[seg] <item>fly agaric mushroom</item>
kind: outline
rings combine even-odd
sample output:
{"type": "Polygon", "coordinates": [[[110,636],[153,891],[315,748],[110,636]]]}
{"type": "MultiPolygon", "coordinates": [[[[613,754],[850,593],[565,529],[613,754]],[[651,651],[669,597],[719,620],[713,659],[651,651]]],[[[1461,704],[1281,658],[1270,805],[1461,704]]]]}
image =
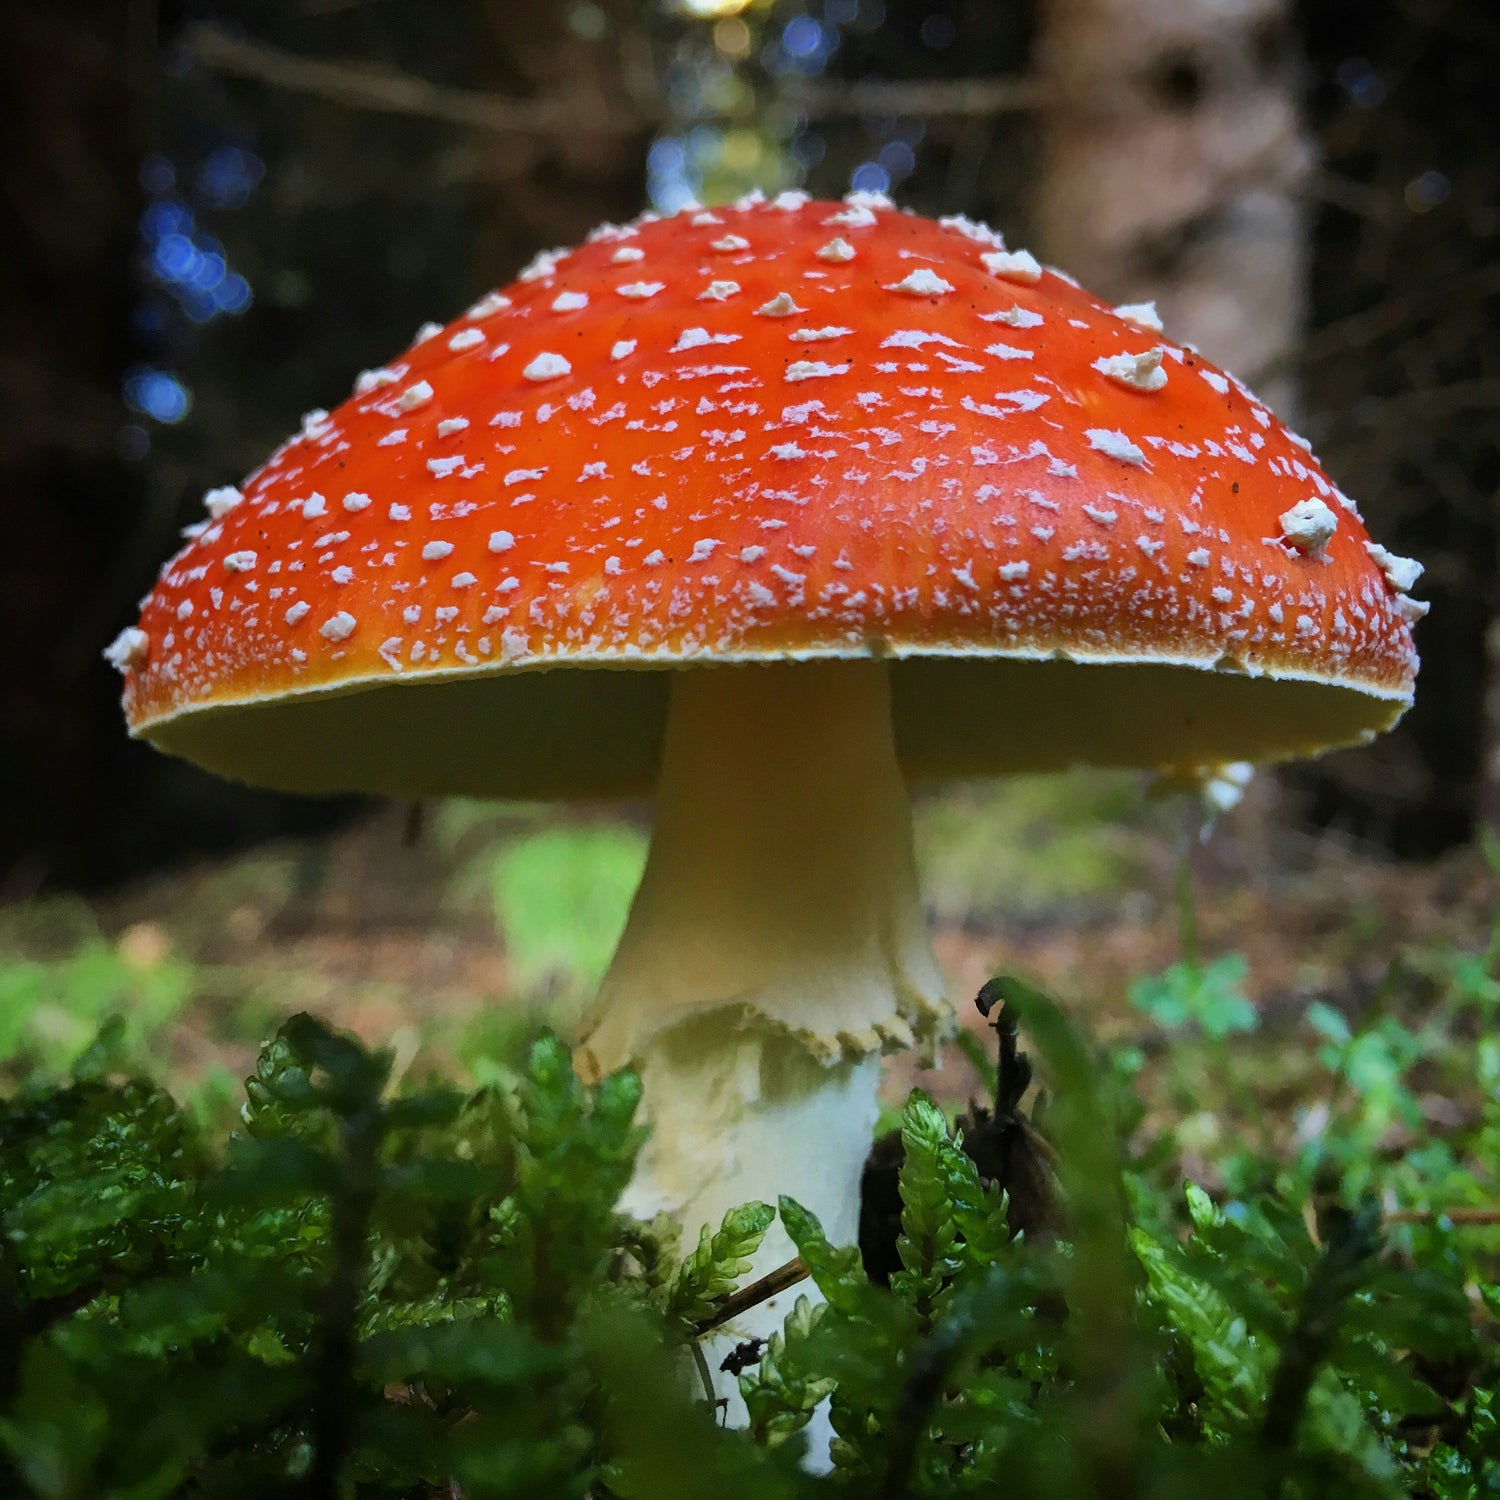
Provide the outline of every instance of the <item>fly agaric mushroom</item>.
{"type": "Polygon", "coordinates": [[[589,1067],[640,1066],[653,1132],[630,1195],[633,1209],[675,1213],[691,1236],[738,1202],[788,1192],[819,1214],[834,1240],[853,1241],[881,1053],[933,1032],[944,1013],[943,986],[925,934],[910,840],[907,782],[1094,763],[1189,773],[1229,761],[1285,759],[1367,739],[1399,718],[1413,693],[1416,566],[1383,552],[1298,438],[1236,381],[1163,335],[1150,305],[1111,308],[969,219],[926,220],[866,194],[829,204],[790,194],[599,229],[581,249],[554,252],[377,371],[331,414],[318,412],[239,489],[219,489],[115,649],[132,733],[227,776],[294,791],[547,798],[658,795],[651,857],[582,1048],[589,1067]]]}

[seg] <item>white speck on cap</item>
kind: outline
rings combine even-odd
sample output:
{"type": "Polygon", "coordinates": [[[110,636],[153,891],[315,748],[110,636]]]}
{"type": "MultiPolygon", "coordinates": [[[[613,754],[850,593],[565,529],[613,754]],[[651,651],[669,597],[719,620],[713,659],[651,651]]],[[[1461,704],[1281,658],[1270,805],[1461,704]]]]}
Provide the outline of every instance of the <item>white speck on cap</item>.
{"type": "Polygon", "coordinates": [[[462,589],[473,586],[477,581],[476,575],[468,571],[463,571],[454,575],[451,581],[452,587],[462,589]]]}
{"type": "Polygon", "coordinates": [[[1220,395],[1227,395],[1229,388],[1229,382],[1224,376],[1215,371],[1200,367],[1199,372],[1200,376],[1207,383],[1220,395]]]}
{"type": "Polygon", "coordinates": [[[464,466],[466,460],[461,454],[452,456],[431,458],[426,461],[427,470],[438,478],[445,478],[464,466]]]}
{"type": "Polygon", "coordinates": [[[437,561],[448,557],[454,550],[454,545],[448,541],[436,540],[427,543],[422,547],[421,555],[424,561],[437,561]]]}
{"type": "Polygon", "coordinates": [[[372,502],[370,495],[359,492],[349,492],[344,495],[341,503],[343,508],[348,512],[359,512],[369,508],[372,502]]]}
{"type": "Polygon", "coordinates": [[[537,355],[522,371],[523,377],[534,382],[542,382],[571,374],[572,368],[568,360],[563,356],[553,353],[544,352],[537,355]]]}
{"type": "Polygon", "coordinates": [[[1093,361],[1093,367],[1108,378],[1133,389],[1149,392],[1160,390],[1167,382],[1167,372],[1162,368],[1163,350],[1158,346],[1138,354],[1126,353],[1102,357],[1093,361]]]}
{"type": "Polygon", "coordinates": [[[630,246],[621,246],[615,250],[611,256],[611,264],[626,264],[639,262],[645,258],[645,252],[638,247],[630,246]]]}
{"type": "Polygon", "coordinates": [[[851,366],[847,364],[835,365],[820,361],[795,361],[786,368],[784,378],[789,382],[797,382],[813,378],[819,378],[847,373],[851,366]]]}
{"type": "Polygon", "coordinates": [[[578,310],[587,307],[589,299],[586,293],[580,292],[562,292],[552,302],[552,310],[560,312],[566,312],[578,310]]]}
{"type": "Polygon", "coordinates": [[[1337,515],[1322,501],[1314,496],[1298,502],[1278,518],[1283,537],[1301,551],[1312,556],[1321,556],[1337,529],[1337,515]]]}
{"type": "Polygon", "coordinates": [[[351,566],[341,565],[333,570],[331,577],[336,584],[343,585],[351,583],[355,575],[351,566]]]}
{"type": "Polygon", "coordinates": [[[1424,571],[1423,565],[1416,560],[1396,555],[1381,545],[1368,541],[1365,545],[1368,554],[1381,569],[1386,578],[1399,593],[1405,593],[1415,586],[1424,571]]]}
{"type": "Polygon", "coordinates": [[[795,441],[784,444],[772,446],[769,452],[771,456],[779,460],[789,461],[799,459],[806,456],[805,451],[795,441]]]}
{"type": "Polygon", "coordinates": [[[1029,570],[1029,563],[1024,561],[1018,561],[1001,565],[997,570],[997,575],[1002,581],[1013,582],[1027,577],[1029,570]]]}
{"type": "Polygon", "coordinates": [[[347,639],[355,630],[357,622],[353,615],[345,611],[339,611],[323,623],[319,628],[319,633],[325,638],[331,641],[341,641],[347,639]]]}
{"type": "Polygon", "coordinates": [[[1041,315],[1029,309],[1025,309],[1016,304],[1009,309],[981,315],[981,320],[992,323],[998,323],[1017,328],[1030,328],[1039,326],[1045,321],[1041,315]]]}
{"type": "Polygon", "coordinates": [[[488,539],[488,549],[491,553],[498,554],[509,550],[515,545],[515,538],[511,532],[504,530],[499,530],[491,533],[488,539]]]}
{"type": "Polygon", "coordinates": [[[823,221],[825,225],[852,228],[860,228],[871,227],[878,222],[875,213],[867,206],[857,203],[835,213],[823,221]]]}
{"type": "Polygon", "coordinates": [[[503,483],[506,487],[543,478],[547,472],[547,466],[533,469],[514,469],[507,472],[503,478],[503,483]]]}
{"type": "Polygon", "coordinates": [[[999,278],[1030,284],[1036,283],[1040,279],[1041,267],[1034,257],[1026,250],[1011,251],[999,250],[981,254],[981,260],[986,269],[999,278]]]}
{"type": "Polygon", "coordinates": [[[965,347],[947,335],[932,330],[895,330],[882,341],[879,348],[921,348],[928,344],[938,344],[954,347],[965,347]]]}
{"type": "Polygon", "coordinates": [[[959,214],[940,218],[939,223],[940,227],[953,231],[974,242],[996,249],[1004,250],[1003,237],[988,225],[971,219],[964,215],[959,214]]]}
{"type": "Polygon", "coordinates": [[[697,300],[723,301],[737,294],[740,290],[739,283],[729,280],[715,280],[698,293],[697,300]]]}
{"type": "Polygon", "coordinates": [[[326,502],[324,496],[317,492],[313,492],[302,503],[301,509],[304,518],[311,519],[319,518],[326,515],[326,502]]]}
{"type": "Polygon", "coordinates": [[[643,558],[643,563],[650,566],[658,566],[663,564],[666,560],[664,552],[657,548],[643,558]]]}
{"type": "Polygon", "coordinates": [[[388,517],[393,521],[403,522],[410,519],[411,514],[410,507],[393,502],[388,509],[388,517]]]}
{"type": "Polygon", "coordinates": [[[400,378],[395,371],[384,367],[377,367],[360,371],[355,380],[354,389],[356,395],[362,395],[396,382],[400,378]]]}
{"type": "Polygon", "coordinates": [[[618,575],[621,571],[621,563],[618,556],[612,555],[605,559],[603,571],[608,575],[618,575]]]}
{"type": "Polygon", "coordinates": [[[747,564],[752,564],[758,561],[766,555],[767,550],[764,546],[756,545],[750,545],[741,549],[738,555],[740,560],[747,564]]]}
{"type": "Polygon", "coordinates": [[[454,417],[442,420],[437,424],[436,433],[439,438],[446,437],[468,428],[470,424],[469,419],[462,417],[454,417]]]}
{"type": "Polygon", "coordinates": [[[442,331],[443,324],[432,321],[426,321],[419,326],[412,340],[412,346],[414,347],[428,341],[442,331]]]}
{"type": "Polygon", "coordinates": [[[939,276],[929,268],[922,267],[912,271],[899,282],[888,285],[885,289],[916,297],[942,296],[952,292],[954,288],[952,284],[939,276]]]}
{"type": "Polygon", "coordinates": [[[447,342],[447,346],[451,351],[460,352],[477,346],[485,342],[485,334],[477,329],[470,328],[459,331],[452,335],[447,342]]]}
{"type": "Polygon", "coordinates": [[[467,311],[465,317],[472,319],[479,319],[487,317],[511,305],[511,300],[497,291],[491,291],[474,303],[467,311]]]}
{"type": "Polygon", "coordinates": [[[432,385],[425,380],[414,383],[403,391],[397,399],[397,405],[401,411],[408,412],[419,408],[432,399],[434,393],[432,385]]]}
{"type": "Polygon", "coordinates": [[[240,550],[226,554],[223,560],[223,565],[226,571],[234,573],[243,573],[253,571],[257,562],[257,553],[252,550],[240,550]]]}
{"type": "Polygon", "coordinates": [[[986,347],[985,353],[1003,360],[1028,360],[1034,358],[1034,351],[1002,343],[996,343],[986,347]]]}
{"type": "Polygon", "coordinates": [[[240,490],[234,486],[222,486],[211,489],[204,494],[203,501],[204,506],[212,520],[219,520],[230,510],[242,502],[243,496],[240,490]]]}
{"type": "Polygon", "coordinates": [[[1206,548],[1197,548],[1187,553],[1186,560],[1190,565],[1202,569],[1207,569],[1210,564],[1210,555],[1206,548]]]}
{"type": "Polygon", "coordinates": [[[848,263],[856,257],[855,248],[846,240],[841,237],[835,237],[815,252],[816,258],[833,263],[848,263]]]}
{"type": "Polygon", "coordinates": [[[1103,429],[1087,429],[1086,434],[1090,447],[1122,462],[1135,466],[1144,466],[1145,456],[1142,449],[1128,439],[1121,431],[1103,429]]]}
{"type": "Polygon", "coordinates": [[[633,299],[644,299],[652,297],[664,289],[666,283],[658,282],[634,282],[616,287],[619,295],[633,299]]]}
{"type": "Polygon", "coordinates": [[[143,662],[149,653],[150,639],[147,633],[136,626],[124,628],[103,652],[104,659],[111,665],[122,672],[143,662]]]}
{"type": "Polygon", "coordinates": [[[769,206],[773,209],[784,212],[791,212],[799,210],[811,201],[809,193],[799,190],[784,190],[776,195],[771,201],[769,206]]]}
{"type": "Polygon", "coordinates": [[[1157,333],[1164,331],[1154,300],[1138,303],[1121,304],[1113,309],[1115,316],[1140,328],[1157,333]]]}
{"type": "Polygon", "coordinates": [[[285,610],[284,619],[288,625],[296,625],[310,612],[311,606],[305,601],[298,601],[285,610]]]}
{"type": "Polygon", "coordinates": [[[822,341],[851,334],[853,330],[849,328],[833,325],[815,329],[800,329],[792,331],[790,338],[795,341],[822,341]]]}
{"type": "Polygon", "coordinates": [[[791,316],[806,311],[795,303],[791,295],[784,291],[779,293],[756,309],[758,315],[773,317],[791,316]]]}
{"type": "Polygon", "coordinates": [[[729,333],[710,334],[707,329],[700,327],[692,327],[682,331],[677,342],[669,352],[680,352],[712,344],[728,344],[738,341],[741,335],[729,333]]]}
{"type": "Polygon", "coordinates": [[[395,428],[377,440],[377,446],[384,447],[397,445],[405,442],[409,431],[405,428],[395,428]]]}
{"type": "Polygon", "coordinates": [[[750,242],[742,236],[730,234],[722,237],[712,242],[710,248],[716,252],[731,253],[750,249],[750,242]]]}
{"type": "Polygon", "coordinates": [[[722,545],[718,539],[704,538],[696,542],[688,559],[689,562],[700,562],[708,560],[716,548],[722,545]]]}
{"type": "Polygon", "coordinates": [[[611,347],[610,358],[615,361],[621,360],[633,353],[637,346],[637,340],[632,339],[618,341],[611,347]]]}
{"type": "Polygon", "coordinates": [[[558,264],[572,253],[568,247],[540,250],[527,265],[517,274],[520,281],[531,281],[541,279],[553,274],[558,264]]]}

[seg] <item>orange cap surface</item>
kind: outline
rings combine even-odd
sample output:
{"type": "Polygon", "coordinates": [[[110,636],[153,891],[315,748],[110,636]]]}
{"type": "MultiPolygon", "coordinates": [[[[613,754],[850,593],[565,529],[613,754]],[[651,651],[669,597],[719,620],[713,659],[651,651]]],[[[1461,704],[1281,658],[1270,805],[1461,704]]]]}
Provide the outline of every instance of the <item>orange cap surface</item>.
{"type": "Polygon", "coordinates": [[[899,748],[915,774],[1090,761],[1170,765],[1298,753],[1386,728],[1410,700],[1417,663],[1411,636],[1415,566],[1373,547],[1356,512],[1294,435],[1235,380],[1161,335],[1149,307],[1115,310],[969,220],[929,221],[860,195],[842,204],[782,197],[600,230],[580,249],[542,254],[517,282],[418,342],[331,413],[318,413],[239,488],[210,492],[208,519],[168,566],[116,647],[131,731],[234,776],[299,789],[609,793],[649,784],[669,673],[598,671],[873,654],[893,659],[899,748]],[[1152,702],[1156,726],[1126,723],[1152,702]]]}

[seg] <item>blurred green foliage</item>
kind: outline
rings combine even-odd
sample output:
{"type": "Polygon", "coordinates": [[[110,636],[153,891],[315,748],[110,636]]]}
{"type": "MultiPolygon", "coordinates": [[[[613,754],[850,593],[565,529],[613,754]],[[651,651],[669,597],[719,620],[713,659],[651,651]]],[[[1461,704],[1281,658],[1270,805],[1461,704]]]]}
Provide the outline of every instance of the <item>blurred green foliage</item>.
{"type": "MultiPolygon", "coordinates": [[[[1088,1497],[1477,1497],[1500,1489],[1496,1230],[1461,1222],[1460,1206],[1493,1204],[1500,1163],[1500,1045],[1469,1040],[1491,1017],[1494,988],[1488,957],[1432,966],[1428,1012],[1407,1021],[1381,1009],[1355,1022],[1326,1007],[1311,1018],[1321,1094],[1284,1150],[1257,1150],[1255,1132],[1231,1133],[1204,1163],[1215,1190],[1181,1182],[1177,1125],[1150,1120],[1136,1086],[1152,1066],[1139,1048],[1098,1057],[1047,1000],[1014,980],[1001,983],[1046,1076],[1066,1227],[1056,1244],[1012,1240],[1002,1188],[983,1179],[939,1107],[916,1091],[903,1112],[899,1268],[888,1289],[868,1281],[857,1249],[829,1244],[815,1218],[789,1199],[776,1206],[819,1296],[798,1296],[782,1330],[740,1376],[749,1427],[721,1429],[687,1348],[741,1280],[774,1210],[747,1204],[681,1257],[671,1238],[614,1210],[640,1142],[637,1080],[627,1071],[585,1088],[552,1035],[517,1036],[493,1087],[391,1086],[392,1059],[299,1015],[263,1050],[230,1139],[215,1139],[161,1088],[133,1073],[126,1030],[108,1026],[61,1083],[39,1073],[0,1104],[0,1493],[22,1497],[679,1497],[927,1496],[1088,1497]],[[1441,1079],[1473,1103],[1458,1121],[1434,1128],[1422,1101],[1441,1079]],[[809,1418],[828,1401],[828,1473],[803,1468],[809,1418]]],[[[1230,965],[1213,981],[1181,974],[1148,988],[1179,1068],[1217,1069],[1231,1028],[1212,1021],[1238,977],[1230,965]]]]}
{"type": "Polygon", "coordinates": [[[924,893],[930,906],[946,917],[961,920],[978,913],[1004,912],[1014,919],[1066,902],[1120,895],[1146,862],[1145,830],[1156,821],[1164,824],[1170,814],[1148,800],[1139,775],[1083,770],[1059,775],[1021,777],[945,789],[942,795],[917,799],[914,811],[914,834],[924,893]]]}
{"type": "Polygon", "coordinates": [[[16,908],[0,914],[0,1076],[18,1077],[31,1070],[60,1073],[86,1048],[107,1019],[122,1018],[121,1044],[133,1058],[145,1060],[151,1043],[178,1017],[192,994],[193,972],[189,964],[154,949],[149,938],[137,943],[107,940],[90,911],[81,903],[59,900],[38,909],[16,908]],[[46,928],[52,941],[42,947],[26,940],[36,928],[46,928]]]}

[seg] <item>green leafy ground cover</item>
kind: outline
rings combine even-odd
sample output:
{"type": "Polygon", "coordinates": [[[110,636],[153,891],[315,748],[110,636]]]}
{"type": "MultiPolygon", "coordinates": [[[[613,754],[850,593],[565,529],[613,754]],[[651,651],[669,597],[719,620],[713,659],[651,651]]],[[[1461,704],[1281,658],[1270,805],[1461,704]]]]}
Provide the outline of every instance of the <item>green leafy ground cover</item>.
{"type": "MultiPolygon", "coordinates": [[[[793,1204],[749,1205],[695,1247],[613,1211],[641,1136],[628,1074],[587,1090],[570,1073],[566,1050],[524,1005],[482,1003],[486,990],[551,1000],[556,1025],[592,983],[645,846],[629,825],[589,823],[562,832],[527,815],[447,808],[430,836],[446,865],[390,842],[349,862],[359,927],[307,932],[309,897],[339,908],[338,849],[261,854],[120,915],[58,902],[0,911],[0,1496],[632,1497],[994,1494],[1017,1497],[1479,1496],[1500,1492],[1495,1315],[1500,1303],[1500,949],[1484,913],[1494,876],[1403,876],[1428,937],[1396,942],[1384,908],[1348,878],[1266,910],[1283,914],[1227,944],[1224,888],[1205,900],[1202,941],[1185,881],[1153,964],[1104,954],[1119,927],[1070,937],[1080,981],[1063,1014],[1024,986],[1010,989],[1044,1089],[1029,1096],[1058,1163],[1058,1231],[1016,1239],[1001,1185],[980,1176],[955,1126],[955,1079],[994,1077],[994,1040],[978,1026],[961,1039],[973,1070],[951,1066],[889,1115],[906,1148],[887,1284],[793,1204]],[[748,1431],[721,1430],[691,1347],[744,1283],[744,1261],[779,1212],[811,1271],[778,1339],[740,1352],[748,1431]],[[810,1411],[832,1412],[831,1472],[810,1476],[800,1464],[810,1411]],[[377,1050],[291,1012],[302,1007],[388,1040],[377,1050]],[[413,858],[419,879],[383,896],[371,876],[413,858]]],[[[918,831],[942,946],[972,972],[982,947],[967,889],[1029,913],[996,947],[1033,945],[1053,901],[1071,930],[1095,892],[1172,886],[1172,860],[1142,852],[1139,817],[1102,861],[1080,831],[1118,787],[1089,783],[1072,817],[1027,796],[932,805],[918,831]]]]}
{"type": "MultiPolygon", "coordinates": [[[[1500,1492],[1495,1232],[1481,1223],[1500,1169],[1500,1039],[1488,1036],[1497,998],[1492,951],[1433,976],[1429,1011],[1414,1023],[1377,1010],[1355,1028],[1329,1007],[1314,1017],[1321,1096],[1300,1113],[1294,1138],[1235,1131],[1215,1148],[1149,1124],[1136,1085],[1152,1065],[1138,1046],[1097,1054],[1053,1005],[1022,984],[1005,985],[1048,1086],[1045,1131],[1057,1153],[1063,1232],[1015,1241],[1000,1186],[982,1180],[946,1113],[920,1091],[904,1107],[898,1269],[887,1286],[871,1283],[856,1249],[828,1244],[814,1218],[792,1202],[748,1206],[685,1255],[667,1233],[614,1212],[640,1141],[637,1082],[626,1072],[586,1089],[553,1035],[514,1036],[484,1089],[390,1083],[392,1058],[298,1016],[263,1051],[227,1137],[129,1067],[127,1028],[111,1024],[60,1081],[40,1071],[0,1108],[0,1487],[5,1496],[634,1497],[870,1495],[1467,1497],[1500,1492]],[[724,1431],[690,1359],[690,1345],[735,1288],[773,1213],[781,1214],[823,1302],[798,1299],[783,1329],[741,1374],[750,1428],[724,1431]],[[810,1476],[800,1465],[809,1415],[829,1400],[832,1471],[810,1476]],[[1438,1081],[1475,1102],[1462,1124],[1432,1128],[1420,1102],[1438,1081]],[[1214,1192],[1181,1181],[1179,1162],[1195,1153],[1211,1167],[1214,1192]]],[[[1171,1071],[1234,1081],[1225,1048],[1246,1019],[1231,965],[1188,965],[1141,988],[1137,1003],[1172,1037],[1171,1071]]]]}

